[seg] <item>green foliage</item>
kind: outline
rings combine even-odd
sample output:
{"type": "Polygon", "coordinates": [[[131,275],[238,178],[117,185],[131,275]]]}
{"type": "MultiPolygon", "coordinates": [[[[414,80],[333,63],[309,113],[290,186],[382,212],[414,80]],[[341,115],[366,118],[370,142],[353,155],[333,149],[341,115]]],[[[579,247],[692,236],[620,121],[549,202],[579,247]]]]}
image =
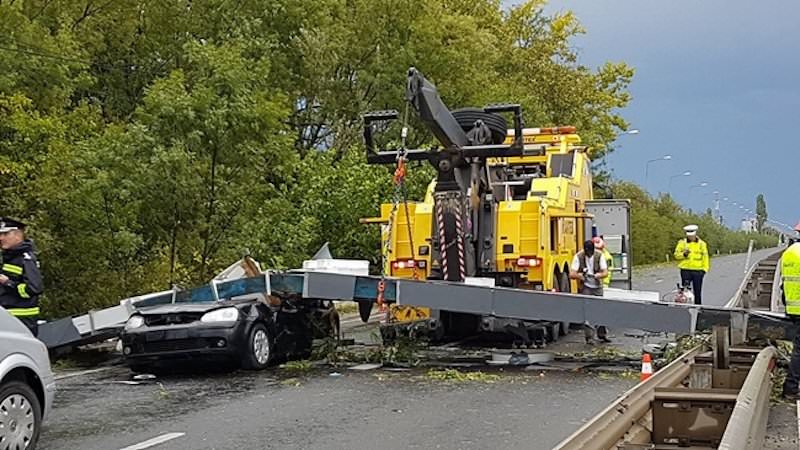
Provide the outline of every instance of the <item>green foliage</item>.
{"type": "Polygon", "coordinates": [[[766,202],[763,194],[759,194],[756,199],[756,209],[757,229],[759,232],[764,231],[763,227],[768,217],[766,202]]]}
{"type": "Polygon", "coordinates": [[[709,332],[692,335],[686,335],[680,336],[674,344],[669,344],[664,354],[662,364],[666,365],[677,359],[684,354],[698,346],[702,345],[704,348],[708,348],[711,337],[709,332]]]}
{"type": "Polygon", "coordinates": [[[279,367],[286,372],[294,374],[300,374],[309,372],[313,370],[313,366],[310,360],[295,360],[293,361],[288,361],[285,363],[280,365],[279,367]]]}
{"type": "MultiPolygon", "coordinates": [[[[406,337],[398,339],[390,345],[380,344],[370,346],[354,348],[343,347],[337,339],[329,338],[323,340],[314,347],[311,360],[325,360],[329,364],[336,366],[357,363],[378,363],[390,366],[413,367],[418,365],[421,361],[420,352],[422,348],[420,342],[406,337]]],[[[373,337],[376,341],[380,341],[380,336],[374,335],[373,337]]]]}
{"type": "MultiPolygon", "coordinates": [[[[413,0],[405,2],[386,0],[275,0],[266,7],[263,1],[194,0],[173,2],[62,0],[0,1],[0,214],[27,218],[40,252],[47,289],[44,301],[45,316],[59,317],[113,304],[130,295],[201,282],[247,250],[271,267],[294,267],[328,240],[338,256],[379,260],[378,229],[358,223],[359,218],[377,215],[380,202],[392,199],[391,168],[366,165],[363,156],[360,115],[367,110],[395,108],[403,112],[406,69],[413,64],[438,85],[445,101],[453,107],[511,102],[523,104],[527,126],[576,125],[597,159],[607,152],[616,135],[628,126],[618,111],[628,103],[632,69],[623,63],[609,63],[595,69],[581,65],[570,39],[584,32],[573,13],[546,15],[542,0],[530,0],[508,10],[497,0],[413,0]]],[[[420,198],[431,176],[430,167],[411,167],[408,182],[408,198],[420,198]]],[[[431,143],[428,133],[411,131],[410,145],[431,143]]]]}
{"type": "Polygon", "coordinates": [[[753,240],[755,249],[774,247],[777,242],[775,235],[734,231],[720,224],[709,214],[697,215],[686,210],[679,205],[668,195],[662,195],[656,198],[650,196],[638,186],[627,182],[615,182],[612,187],[613,197],[631,200],[632,239],[635,244],[633,248],[633,264],[646,264],[666,261],[667,255],[672,255],[676,242],[684,237],[683,226],[691,223],[699,225],[701,238],[706,241],[711,254],[727,254],[747,251],[749,240],[753,240]]]}

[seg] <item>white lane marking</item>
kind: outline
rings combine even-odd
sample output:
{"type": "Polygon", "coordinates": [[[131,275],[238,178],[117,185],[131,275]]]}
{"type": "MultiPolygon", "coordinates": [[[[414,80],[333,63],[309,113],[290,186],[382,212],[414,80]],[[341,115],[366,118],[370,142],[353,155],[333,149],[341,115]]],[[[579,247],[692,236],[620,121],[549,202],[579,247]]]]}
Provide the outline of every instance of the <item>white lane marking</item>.
{"type": "Polygon", "coordinates": [[[797,414],[798,432],[798,436],[800,436],[800,401],[797,401],[796,404],[797,410],[797,414]]]}
{"type": "Polygon", "coordinates": [[[105,367],[103,368],[93,369],[81,371],[67,373],[60,375],[55,376],[55,380],[60,380],[73,377],[91,374],[94,373],[110,370],[112,367],[105,367]]]}
{"type": "Polygon", "coordinates": [[[155,446],[176,438],[182,437],[186,434],[182,432],[174,432],[172,433],[167,433],[137,444],[135,444],[124,448],[120,450],[141,450],[155,446]]]}

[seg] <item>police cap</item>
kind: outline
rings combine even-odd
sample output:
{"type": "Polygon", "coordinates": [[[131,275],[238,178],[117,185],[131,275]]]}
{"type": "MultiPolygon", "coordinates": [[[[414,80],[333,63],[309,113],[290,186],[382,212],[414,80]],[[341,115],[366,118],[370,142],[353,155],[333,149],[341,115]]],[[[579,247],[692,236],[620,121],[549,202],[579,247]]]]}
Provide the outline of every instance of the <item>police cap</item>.
{"type": "Polygon", "coordinates": [[[696,235],[699,227],[696,225],[688,225],[682,228],[686,232],[687,236],[692,236],[696,235]]]}
{"type": "Polygon", "coordinates": [[[13,219],[8,217],[0,217],[0,233],[7,233],[11,231],[18,230],[25,230],[26,224],[18,220],[13,219]]]}

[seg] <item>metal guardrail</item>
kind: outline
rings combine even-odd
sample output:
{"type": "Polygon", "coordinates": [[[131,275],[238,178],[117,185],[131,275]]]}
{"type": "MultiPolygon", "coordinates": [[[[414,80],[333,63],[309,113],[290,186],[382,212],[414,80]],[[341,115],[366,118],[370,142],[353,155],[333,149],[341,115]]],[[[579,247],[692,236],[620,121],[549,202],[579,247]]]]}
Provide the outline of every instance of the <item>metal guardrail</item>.
{"type": "Polygon", "coordinates": [[[783,249],[780,250],[760,260],[749,266],[737,290],[731,298],[725,305],[726,308],[737,308],[742,307],[742,301],[744,292],[746,289],[761,261],[768,259],[774,256],[778,253],[782,253],[783,249]]]}
{"type": "Polygon", "coordinates": [[[746,271],[741,283],[734,294],[724,306],[726,308],[737,308],[741,306],[742,297],[745,290],[752,277],[755,270],[759,263],[757,263],[750,266],[748,270],[746,271]]]}
{"type": "Polygon", "coordinates": [[[631,435],[638,435],[635,440],[642,441],[645,433],[649,439],[649,433],[642,425],[642,421],[649,412],[656,388],[667,387],[674,387],[689,375],[694,357],[704,350],[702,346],[698,346],[688,351],[646,380],[641,382],[625,393],[613,403],[585,424],[577,431],[556,446],[553,450],[569,450],[602,449],[616,448],[616,444],[628,433],[632,431],[631,435]],[[638,425],[641,429],[635,430],[638,425]]]}
{"type": "Polygon", "coordinates": [[[744,348],[728,349],[729,332],[725,327],[716,327],[713,352],[708,353],[700,346],[694,348],[627,392],[570,436],[556,446],[555,450],[602,449],[653,449],[687,447],[694,449],[754,450],[762,448],[769,412],[769,401],[772,384],[771,372],[775,366],[776,350],[771,346],[760,351],[744,348]]]}
{"type": "Polygon", "coordinates": [[[736,404],[718,448],[722,450],[757,450],[762,448],[769,414],[769,405],[772,382],[771,372],[775,365],[776,351],[774,347],[767,347],[759,353],[737,397],[736,404]]]}
{"type": "MultiPolygon", "coordinates": [[[[731,336],[736,343],[743,340],[742,330],[714,326],[713,356],[704,355],[700,364],[694,360],[703,351],[697,346],[662,369],[649,379],[637,385],[555,447],[560,450],[597,449],[672,448],[676,445],[698,449],[753,450],[762,448],[769,414],[769,401],[772,384],[771,373],[775,365],[776,350],[769,346],[756,354],[753,350],[727,348],[731,336]],[[717,417],[702,424],[694,421],[702,415],[717,417]],[[748,364],[746,376],[742,381],[742,372],[748,364]],[[733,363],[730,355],[739,352],[733,363]]],[[[745,311],[743,300],[749,285],[755,276],[761,262],[777,255],[772,254],[749,267],[737,291],[725,307],[733,317],[734,311],[745,311]]],[[[752,315],[744,317],[744,328],[750,331],[757,320],[765,332],[772,326],[780,329],[781,314],[753,311],[752,315]]]]}

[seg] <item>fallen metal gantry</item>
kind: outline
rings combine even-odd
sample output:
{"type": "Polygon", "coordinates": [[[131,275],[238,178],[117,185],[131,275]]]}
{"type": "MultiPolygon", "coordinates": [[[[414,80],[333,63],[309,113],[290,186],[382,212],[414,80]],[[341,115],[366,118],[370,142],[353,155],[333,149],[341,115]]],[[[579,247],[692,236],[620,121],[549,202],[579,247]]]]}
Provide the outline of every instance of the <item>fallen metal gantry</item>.
{"type": "Polygon", "coordinates": [[[191,302],[207,302],[228,298],[268,295],[277,299],[316,299],[360,302],[363,317],[368,317],[370,308],[378,301],[501,318],[579,323],[590,322],[618,328],[630,328],[648,331],[688,334],[722,324],[731,328],[732,343],[745,342],[745,337],[765,336],[770,339],[792,339],[796,331],[794,324],[781,313],[763,310],[678,304],[641,299],[609,298],[550,292],[472,285],[458,282],[409,280],[319,272],[273,272],[253,277],[211,282],[207,285],[189,290],[166,291],[123,301],[119,306],[86,315],[83,320],[66,318],[40,327],[40,335],[50,348],[84,342],[88,337],[108,337],[108,331],[117,330],[134,309],[159,304],[191,302]]]}
{"type": "Polygon", "coordinates": [[[624,300],[580,295],[518,289],[469,285],[463,283],[439,281],[420,281],[316,272],[294,273],[288,272],[213,283],[193,290],[163,293],[137,302],[137,307],[169,303],[213,301],[217,299],[262,294],[280,298],[355,301],[372,306],[380,297],[384,302],[458,312],[525,320],[543,320],[580,323],[588,321],[618,328],[633,328],[647,331],[689,334],[718,325],[731,327],[733,343],[743,342],[745,336],[766,334],[772,338],[792,338],[796,327],[784,315],[738,308],[713,307],[642,300],[624,300]],[[384,286],[381,296],[379,288],[381,282],[384,286]]]}
{"type": "Polygon", "coordinates": [[[705,346],[695,347],[630,390],[554,448],[558,450],[599,449],[640,450],[646,449],[659,450],[684,448],[741,450],[761,448],[764,440],[776,353],[772,346],[763,349],[727,348],[728,330],[723,327],[714,327],[713,351],[707,352],[705,346]]]}

